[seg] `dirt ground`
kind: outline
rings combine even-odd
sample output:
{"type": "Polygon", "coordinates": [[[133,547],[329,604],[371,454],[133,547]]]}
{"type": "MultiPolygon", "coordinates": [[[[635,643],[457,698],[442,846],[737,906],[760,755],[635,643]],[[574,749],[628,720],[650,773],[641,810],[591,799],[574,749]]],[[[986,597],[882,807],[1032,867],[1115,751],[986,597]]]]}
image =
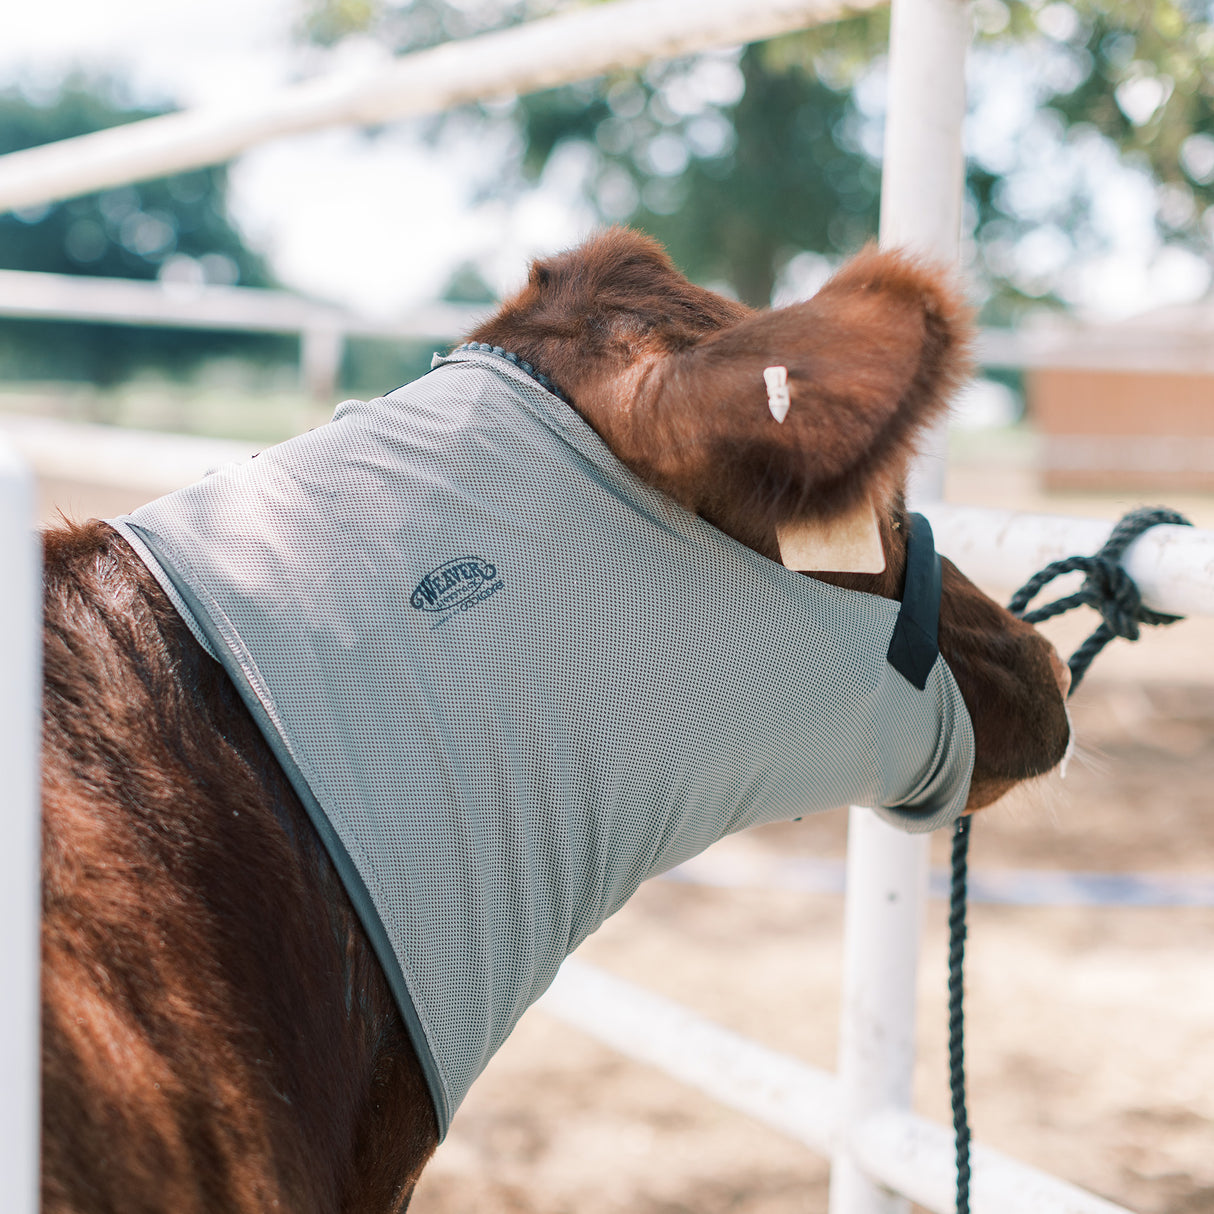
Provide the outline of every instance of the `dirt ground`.
{"type": "MultiPolygon", "coordinates": [[[[1190,908],[974,905],[967,967],[971,1119],[978,1140],[1144,1214],[1214,1214],[1214,906],[1190,908]]],[[[798,1214],[827,1210],[828,1169],[825,1160],[584,1038],[536,1010],[528,1014],[473,1090],[421,1184],[410,1210],[423,1214],[798,1214]]],[[[1108,652],[1072,704],[1082,750],[1066,781],[1052,780],[984,813],[975,828],[972,863],[975,873],[1015,868],[1214,876],[1214,620],[1184,622],[1108,652]]],[[[842,902],[838,895],[760,887],[726,889],[652,881],[579,954],[812,1065],[833,1071],[841,974],[842,902]]],[[[947,1124],[944,906],[929,907],[921,974],[915,1107],[923,1115],[947,1124]]],[[[1046,499],[1036,492],[1023,460],[978,455],[953,471],[949,495],[962,501],[1112,518],[1135,502],[1118,498],[1046,499]]],[[[713,851],[722,863],[753,868],[792,856],[842,858],[846,847],[843,812],[728,839],[713,851]]],[[[42,477],[44,518],[62,504],[78,517],[116,512],[147,498],[52,471],[42,477]]],[[[1202,526],[1214,527],[1214,498],[1171,501],[1202,526]]],[[[1055,633],[1068,653],[1092,622],[1065,623],[1055,633]]],[[[933,863],[945,864],[948,839],[937,838],[933,863]]]]}

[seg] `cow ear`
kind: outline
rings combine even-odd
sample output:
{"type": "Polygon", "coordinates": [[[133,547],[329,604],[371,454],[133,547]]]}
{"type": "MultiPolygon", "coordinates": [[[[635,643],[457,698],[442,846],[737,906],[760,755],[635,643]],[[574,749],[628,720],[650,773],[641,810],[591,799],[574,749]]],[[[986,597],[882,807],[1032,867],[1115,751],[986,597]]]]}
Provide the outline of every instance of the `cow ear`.
{"type": "Polygon", "coordinates": [[[874,501],[880,514],[899,490],[919,435],[946,411],[950,397],[968,372],[969,313],[948,273],[903,255],[869,248],[850,261],[812,300],[748,317],[637,367],[621,395],[633,398],[618,420],[617,452],[652,481],[753,547],[765,534],[774,548],[776,530],[809,520],[833,521],[874,501]]]}

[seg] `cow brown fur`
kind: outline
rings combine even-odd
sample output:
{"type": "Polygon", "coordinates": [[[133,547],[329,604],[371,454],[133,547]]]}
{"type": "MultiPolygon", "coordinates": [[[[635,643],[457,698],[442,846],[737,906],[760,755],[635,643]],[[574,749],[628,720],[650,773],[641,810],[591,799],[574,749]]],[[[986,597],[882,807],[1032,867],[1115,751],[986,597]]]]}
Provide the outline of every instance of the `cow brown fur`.
{"type": "MultiPolygon", "coordinates": [[[[223,670],[198,645],[141,561],[103,522],[56,527],[45,534],[43,1197],[46,1214],[215,1214],[219,1211],[374,1214],[402,1210],[438,1138],[420,1066],[367,939],[301,805],[223,670]]],[[[528,284],[470,337],[517,352],[549,376],[627,465],[741,541],[776,558],[775,526],[801,518],[834,517],[868,494],[877,503],[888,568],[880,575],[834,575],[833,582],[898,598],[904,566],[902,483],[916,436],[942,413],[966,369],[967,315],[947,277],[904,257],[866,250],[810,302],[761,314],[686,282],[655,243],[619,228],[533,267],[528,284]],[[794,403],[783,427],[768,414],[762,369],[787,365],[794,403]]],[[[1032,629],[1006,614],[945,560],[940,642],[974,721],[977,752],[971,809],[1057,764],[1069,739],[1056,654],[1032,629]]]]}

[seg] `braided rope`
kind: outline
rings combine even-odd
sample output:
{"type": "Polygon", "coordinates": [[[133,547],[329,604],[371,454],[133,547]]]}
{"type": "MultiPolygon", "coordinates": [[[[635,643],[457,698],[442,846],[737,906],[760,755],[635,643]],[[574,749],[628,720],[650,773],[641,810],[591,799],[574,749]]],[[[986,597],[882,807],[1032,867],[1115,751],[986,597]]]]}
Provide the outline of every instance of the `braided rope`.
{"type": "MultiPolygon", "coordinates": [[[[1096,609],[1103,621],[1067,661],[1073,678],[1068,694],[1073,694],[1096,656],[1117,636],[1137,641],[1141,624],[1167,625],[1181,618],[1152,611],[1142,605],[1140,591],[1119,561],[1130,544],[1144,532],[1158,525],[1192,525],[1188,519],[1168,508],[1143,508],[1128,513],[1117,523],[1103,547],[1093,556],[1076,556],[1053,562],[1034,576],[1010,599],[1009,610],[1033,625],[1083,605],[1096,609]],[[1056,577],[1080,570],[1087,575],[1080,591],[1031,611],[1025,610],[1034,597],[1056,577]]],[[[967,935],[966,918],[968,858],[971,818],[965,815],[956,822],[952,845],[952,876],[950,893],[948,983],[949,999],[949,1075],[955,1137],[957,1178],[956,1214],[970,1214],[970,1154],[971,1136],[967,1112],[964,1049],[964,954],[967,935]]]]}
{"type": "Polygon", "coordinates": [[[1072,673],[1072,691],[1081,681],[1095,656],[1115,637],[1138,640],[1141,624],[1160,626],[1176,622],[1180,617],[1155,612],[1143,606],[1138,588],[1119,561],[1129,545],[1147,530],[1159,525],[1192,525],[1183,515],[1166,508],[1143,508],[1128,513],[1116,524],[1102,548],[1093,556],[1076,556],[1053,562],[1028,581],[1010,600],[1009,610],[1033,625],[1085,604],[1101,614],[1102,622],[1067,661],[1072,673]],[[1025,609],[1043,588],[1058,577],[1078,570],[1087,575],[1080,591],[1031,611],[1025,609]]]}
{"type": "Polygon", "coordinates": [[[566,404],[570,404],[569,398],[552,380],[514,352],[485,343],[469,342],[461,345],[452,350],[452,354],[464,351],[472,351],[491,354],[506,359],[546,390],[566,404]]]}
{"type": "Polygon", "coordinates": [[[948,997],[949,1019],[949,1073],[957,1163],[956,1214],[968,1214],[970,1186],[970,1135],[966,1097],[964,1046],[964,995],[963,980],[964,952],[967,933],[966,919],[968,860],[971,817],[964,816],[957,821],[952,842],[952,872],[949,915],[948,997]]]}

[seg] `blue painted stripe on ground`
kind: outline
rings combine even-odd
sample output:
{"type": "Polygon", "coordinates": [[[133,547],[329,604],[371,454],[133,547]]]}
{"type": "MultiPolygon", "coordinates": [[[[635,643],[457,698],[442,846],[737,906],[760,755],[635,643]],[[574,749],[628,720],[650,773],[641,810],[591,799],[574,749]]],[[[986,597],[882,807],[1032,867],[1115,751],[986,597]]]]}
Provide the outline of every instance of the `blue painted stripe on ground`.
{"type": "MultiPolygon", "coordinates": [[[[1195,874],[1119,873],[1036,870],[969,870],[970,900],[977,903],[1020,906],[1167,907],[1214,907],[1214,875],[1195,874]]],[[[774,859],[760,863],[750,862],[733,867],[719,862],[690,862],[667,873],[665,878],[682,883],[722,888],[767,888],[839,895],[845,889],[845,862],[841,860],[804,858],[774,859]]],[[[932,869],[929,888],[932,897],[947,898],[950,880],[947,869],[932,869]]]]}

